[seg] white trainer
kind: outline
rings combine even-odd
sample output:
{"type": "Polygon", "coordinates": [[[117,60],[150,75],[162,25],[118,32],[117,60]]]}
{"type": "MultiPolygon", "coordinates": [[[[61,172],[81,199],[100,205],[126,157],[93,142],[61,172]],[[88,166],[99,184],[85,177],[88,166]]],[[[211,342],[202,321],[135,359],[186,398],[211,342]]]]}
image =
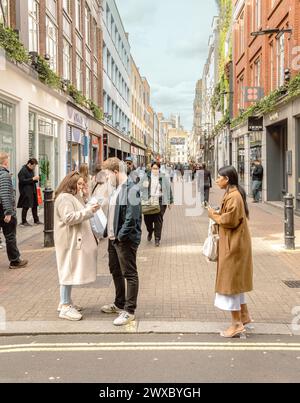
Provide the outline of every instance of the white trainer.
{"type": "Polygon", "coordinates": [[[117,314],[123,312],[123,310],[118,308],[115,304],[107,304],[109,305],[105,305],[101,307],[101,311],[104,313],[109,314],[117,314]]]}
{"type": "MultiPolygon", "coordinates": [[[[78,311],[81,312],[83,309],[83,307],[78,305],[74,305],[72,301],[71,301],[70,305],[78,311]]],[[[59,304],[57,308],[57,312],[61,312],[62,306],[64,304],[60,303],[59,304]]]]}
{"type": "Polygon", "coordinates": [[[72,306],[71,305],[67,307],[62,307],[61,312],[60,310],[59,318],[68,320],[73,321],[78,321],[82,319],[82,315],[72,306]]]}
{"type": "Polygon", "coordinates": [[[117,319],[114,320],[113,324],[116,326],[121,326],[126,325],[132,321],[136,320],[135,319],[135,315],[131,314],[130,314],[127,312],[124,311],[120,313],[117,319]]]}

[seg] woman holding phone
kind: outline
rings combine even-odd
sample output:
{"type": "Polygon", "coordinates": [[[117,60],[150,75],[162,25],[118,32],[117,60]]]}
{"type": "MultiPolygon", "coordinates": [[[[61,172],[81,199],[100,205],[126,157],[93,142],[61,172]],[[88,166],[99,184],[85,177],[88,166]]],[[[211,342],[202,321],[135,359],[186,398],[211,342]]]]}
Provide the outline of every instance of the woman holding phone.
{"type": "Polygon", "coordinates": [[[100,207],[99,203],[86,206],[83,199],[83,191],[85,184],[83,177],[76,171],[67,175],[58,188],[55,195],[54,220],[54,235],[56,255],[60,288],[60,304],[58,308],[59,314],[59,318],[74,321],[82,319],[82,314],[79,312],[80,308],[73,305],[71,298],[72,285],[84,285],[95,281],[97,272],[97,242],[93,234],[89,220],[100,207]]]}
{"type": "Polygon", "coordinates": [[[219,174],[216,183],[220,188],[225,190],[225,194],[222,202],[221,210],[217,211],[209,206],[207,215],[219,225],[219,246],[218,265],[216,283],[216,291],[215,306],[222,310],[231,312],[232,320],[232,324],[226,331],[221,333],[221,336],[229,338],[237,336],[245,332],[245,325],[251,322],[245,297],[245,293],[249,292],[253,290],[253,271],[251,237],[248,226],[249,212],[244,189],[239,184],[238,175],[236,170],[232,165],[219,170],[219,174]]]}

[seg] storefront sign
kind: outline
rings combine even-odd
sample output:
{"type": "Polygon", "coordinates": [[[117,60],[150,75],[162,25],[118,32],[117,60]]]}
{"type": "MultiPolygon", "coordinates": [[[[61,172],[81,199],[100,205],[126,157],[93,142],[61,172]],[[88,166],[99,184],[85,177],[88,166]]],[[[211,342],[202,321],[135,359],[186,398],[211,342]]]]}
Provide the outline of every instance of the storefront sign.
{"type": "Polygon", "coordinates": [[[263,117],[257,117],[253,116],[248,118],[248,131],[250,132],[263,131],[263,117]]]}
{"type": "Polygon", "coordinates": [[[85,130],[87,130],[89,126],[89,118],[80,112],[70,106],[68,106],[68,114],[69,122],[75,125],[80,127],[85,130]]]}
{"type": "Polygon", "coordinates": [[[270,115],[269,119],[271,120],[269,121],[275,121],[279,119],[279,113],[277,112],[275,113],[271,115],[270,115]]]}

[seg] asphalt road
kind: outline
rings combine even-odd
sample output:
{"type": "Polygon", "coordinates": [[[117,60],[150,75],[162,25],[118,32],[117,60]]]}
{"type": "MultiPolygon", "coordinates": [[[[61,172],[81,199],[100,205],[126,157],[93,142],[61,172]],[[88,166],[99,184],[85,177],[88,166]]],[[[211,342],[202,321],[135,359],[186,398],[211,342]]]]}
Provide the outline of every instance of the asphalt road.
{"type": "Polygon", "coordinates": [[[222,382],[226,383],[239,382],[285,382],[292,383],[300,381],[300,337],[280,336],[251,336],[246,340],[242,339],[226,340],[214,335],[92,335],[0,337],[0,383],[26,383],[39,382],[54,383],[95,383],[99,384],[110,383],[203,383],[222,382]]]}

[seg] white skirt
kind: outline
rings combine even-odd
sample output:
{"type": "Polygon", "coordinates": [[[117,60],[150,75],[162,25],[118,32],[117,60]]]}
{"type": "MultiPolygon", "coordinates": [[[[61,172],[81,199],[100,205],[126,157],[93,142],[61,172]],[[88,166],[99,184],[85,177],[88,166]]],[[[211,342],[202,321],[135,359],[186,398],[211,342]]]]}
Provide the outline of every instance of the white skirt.
{"type": "Polygon", "coordinates": [[[240,311],[241,309],[241,305],[246,303],[245,294],[227,295],[223,295],[216,293],[215,302],[215,306],[220,309],[226,311],[240,311]]]}

